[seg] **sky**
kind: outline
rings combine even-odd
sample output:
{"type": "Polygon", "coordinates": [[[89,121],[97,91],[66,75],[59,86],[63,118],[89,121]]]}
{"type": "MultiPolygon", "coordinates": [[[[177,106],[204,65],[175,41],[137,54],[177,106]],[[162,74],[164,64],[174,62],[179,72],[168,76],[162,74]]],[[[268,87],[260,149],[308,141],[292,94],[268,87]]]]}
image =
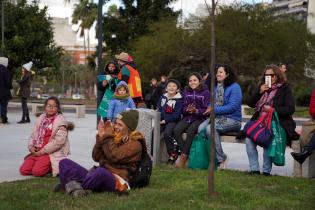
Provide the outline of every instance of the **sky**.
{"type": "MultiPolygon", "coordinates": [[[[48,7],[48,13],[49,13],[51,17],[70,17],[72,13],[73,4],[79,2],[76,0],[71,0],[71,3],[65,3],[65,0],[40,0],[40,6],[47,5],[48,7]]],[[[187,16],[194,13],[199,4],[204,4],[204,0],[177,0],[176,2],[171,4],[171,8],[172,7],[176,10],[178,10],[182,8],[183,10],[184,15],[187,16]]],[[[219,0],[219,3],[224,3],[228,4],[235,1],[241,2],[252,3],[270,2],[273,0],[219,0]]],[[[102,11],[106,11],[109,6],[113,4],[120,5],[120,0],[111,0],[110,2],[106,3],[102,11]]],[[[212,0],[206,0],[207,3],[210,4],[212,0]]],[[[28,0],[29,3],[33,0],[28,0]]],[[[96,0],[94,0],[94,2],[99,2],[96,0]]]]}

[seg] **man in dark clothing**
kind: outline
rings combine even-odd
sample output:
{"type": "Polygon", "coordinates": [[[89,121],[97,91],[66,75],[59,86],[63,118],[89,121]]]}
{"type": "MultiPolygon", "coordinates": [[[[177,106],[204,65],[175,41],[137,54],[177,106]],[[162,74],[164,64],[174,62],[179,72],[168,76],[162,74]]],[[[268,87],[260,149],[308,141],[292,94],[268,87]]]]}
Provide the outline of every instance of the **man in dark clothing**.
{"type": "Polygon", "coordinates": [[[161,80],[157,87],[155,91],[152,95],[151,98],[151,102],[153,106],[154,109],[156,109],[158,101],[160,98],[165,92],[165,90],[166,86],[165,86],[167,78],[165,75],[162,75],[161,78],[161,80]]]}
{"type": "Polygon", "coordinates": [[[7,112],[7,108],[8,102],[12,97],[10,90],[11,88],[12,90],[12,83],[10,74],[7,68],[8,64],[8,58],[4,57],[0,57],[0,101],[1,113],[2,123],[4,123],[4,124],[8,123],[7,112]]]}

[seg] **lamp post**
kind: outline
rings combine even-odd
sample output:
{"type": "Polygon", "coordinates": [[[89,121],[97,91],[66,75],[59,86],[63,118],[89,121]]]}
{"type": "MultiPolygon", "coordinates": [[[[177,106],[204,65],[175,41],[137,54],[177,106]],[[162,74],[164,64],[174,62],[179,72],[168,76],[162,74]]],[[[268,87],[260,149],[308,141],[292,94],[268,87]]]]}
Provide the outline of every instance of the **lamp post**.
{"type": "MultiPolygon", "coordinates": [[[[98,10],[97,25],[97,29],[98,47],[98,52],[97,59],[98,63],[97,68],[98,75],[100,75],[102,71],[102,44],[103,40],[102,35],[102,11],[103,1],[105,0],[99,0],[98,3],[98,10]]],[[[97,88],[97,108],[98,108],[102,97],[100,92],[97,88]]],[[[100,118],[97,114],[97,123],[96,121],[97,125],[100,119],[100,118]]]]}

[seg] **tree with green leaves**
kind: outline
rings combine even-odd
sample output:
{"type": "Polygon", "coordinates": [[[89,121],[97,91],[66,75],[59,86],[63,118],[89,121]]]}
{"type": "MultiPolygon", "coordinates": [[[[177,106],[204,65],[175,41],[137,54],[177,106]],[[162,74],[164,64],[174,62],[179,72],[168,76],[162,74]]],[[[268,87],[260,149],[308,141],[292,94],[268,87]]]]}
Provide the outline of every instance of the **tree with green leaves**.
{"type": "Polygon", "coordinates": [[[81,35],[83,35],[84,42],[84,46],[85,58],[86,56],[86,43],[85,30],[89,31],[88,32],[87,33],[88,51],[90,51],[89,42],[90,44],[89,30],[97,18],[97,4],[92,3],[91,4],[89,0],[80,0],[79,4],[76,4],[72,15],[72,23],[76,23],[75,24],[79,23],[82,30],[81,31],[81,35]]]}
{"type": "Polygon", "coordinates": [[[34,63],[33,68],[37,71],[46,67],[50,69],[49,71],[41,72],[50,77],[54,77],[54,75],[59,74],[58,69],[60,65],[61,48],[55,46],[53,39],[53,31],[51,19],[48,16],[46,7],[40,9],[35,1],[30,4],[26,4],[26,0],[23,0],[16,4],[11,3],[7,1],[4,3],[5,7],[4,14],[5,25],[4,32],[4,49],[2,49],[3,55],[9,58],[9,68],[16,74],[24,63],[31,61],[34,63]]]}
{"type": "Polygon", "coordinates": [[[162,17],[168,17],[172,16],[175,17],[178,15],[168,5],[175,0],[157,0],[153,1],[149,0],[122,0],[121,2],[122,4],[117,11],[115,7],[111,7],[110,9],[104,17],[103,23],[103,36],[108,48],[112,51],[112,55],[120,51],[131,49],[133,41],[145,34],[149,32],[149,25],[162,19],[162,17]]]}

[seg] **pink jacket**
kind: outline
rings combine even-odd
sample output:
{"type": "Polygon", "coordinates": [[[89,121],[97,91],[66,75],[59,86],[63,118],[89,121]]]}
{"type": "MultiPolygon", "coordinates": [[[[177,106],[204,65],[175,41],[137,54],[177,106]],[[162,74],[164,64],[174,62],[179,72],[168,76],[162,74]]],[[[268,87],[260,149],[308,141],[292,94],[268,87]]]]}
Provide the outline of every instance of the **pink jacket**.
{"type": "MultiPolygon", "coordinates": [[[[41,152],[44,153],[49,154],[50,159],[52,167],[52,175],[56,177],[59,173],[59,161],[63,159],[68,157],[70,154],[70,146],[68,138],[68,130],[72,130],[74,126],[72,122],[67,122],[62,114],[58,114],[60,115],[57,115],[53,123],[52,134],[50,138],[48,143],[41,149],[41,152]],[[62,129],[61,126],[64,126],[68,129],[62,129]]],[[[40,124],[43,119],[45,115],[46,114],[41,114],[38,118],[33,129],[31,136],[29,140],[28,146],[29,150],[33,145],[33,138],[35,138],[39,129],[40,124]]]]}
{"type": "Polygon", "coordinates": [[[313,89],[312,91],[311,100],[310,98],[309,112],[312,118],[315,119],[315,89],[313,89]]]}

